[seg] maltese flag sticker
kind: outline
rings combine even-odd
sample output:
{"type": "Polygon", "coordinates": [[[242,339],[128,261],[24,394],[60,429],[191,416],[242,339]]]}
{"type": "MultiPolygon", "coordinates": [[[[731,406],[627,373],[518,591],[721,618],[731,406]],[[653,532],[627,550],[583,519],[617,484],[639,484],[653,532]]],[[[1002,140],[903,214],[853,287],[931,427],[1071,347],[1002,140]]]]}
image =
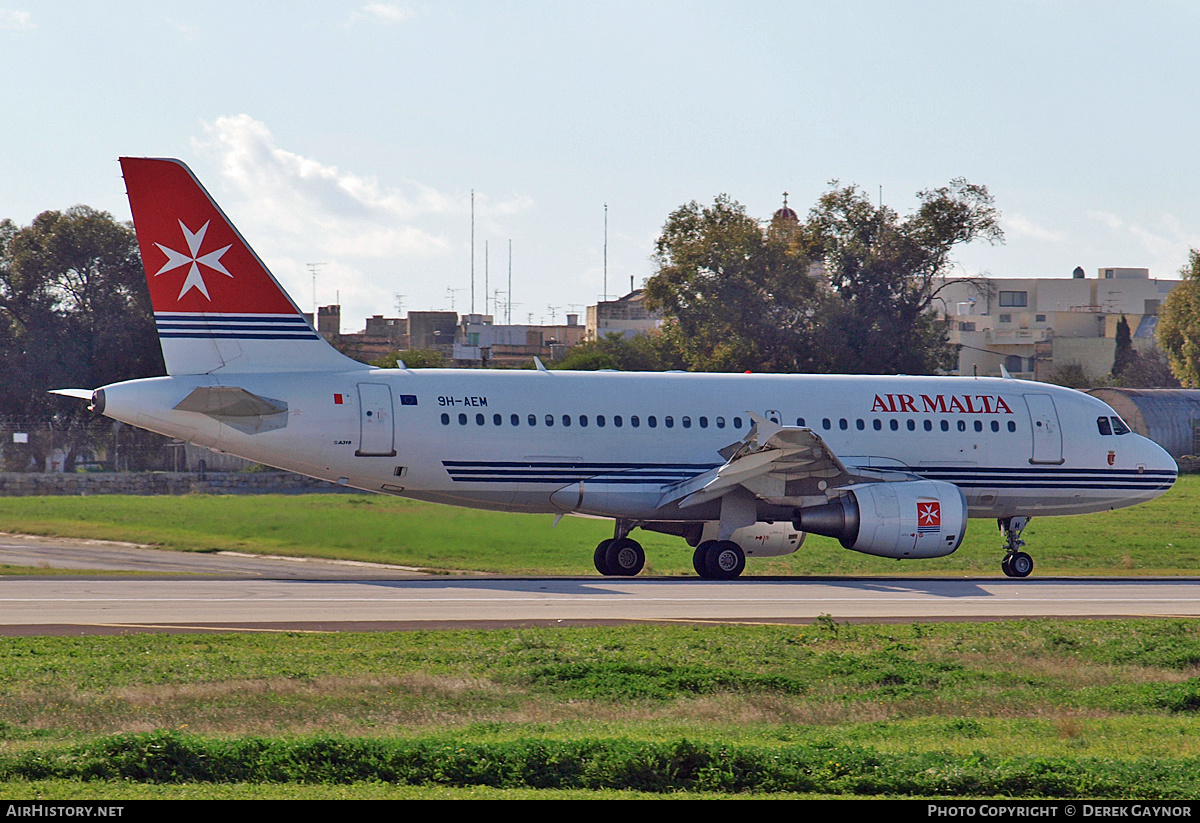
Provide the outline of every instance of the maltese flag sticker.
{"type": "Polygon", "coordinates": [[[929,502],[921,502],[917,504],[918,527],[918,534],[934,533],[939,532],[941,527],[941,521],[940,502],[936,501],[929,502]]]}

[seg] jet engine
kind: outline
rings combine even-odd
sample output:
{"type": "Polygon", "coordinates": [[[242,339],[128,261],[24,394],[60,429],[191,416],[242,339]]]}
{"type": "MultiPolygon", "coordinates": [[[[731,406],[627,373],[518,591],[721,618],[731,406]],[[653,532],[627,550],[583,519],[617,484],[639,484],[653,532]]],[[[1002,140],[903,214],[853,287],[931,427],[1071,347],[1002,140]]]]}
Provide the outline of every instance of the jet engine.
{"type": "Polygon", "coordinates": [[[894,558],[927,558],[945,556],[955,551],[963,540],[967,518],[967,502],[958,487],[950,483],[934,480],[912,480],[851,485],[842,489],[843,495],[823,505],[796,509],[793,514],[793,525],[796,530],[837,538],[845,548],[878,556],[894,558]]]}

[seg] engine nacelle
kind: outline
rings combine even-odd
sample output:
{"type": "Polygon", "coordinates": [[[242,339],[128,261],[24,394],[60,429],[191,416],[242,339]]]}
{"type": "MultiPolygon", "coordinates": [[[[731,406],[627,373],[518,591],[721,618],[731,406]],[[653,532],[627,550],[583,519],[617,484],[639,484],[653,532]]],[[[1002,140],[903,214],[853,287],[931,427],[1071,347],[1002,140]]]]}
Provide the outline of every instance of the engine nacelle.
{"type": "MultiPolygon", "coordinates": [[[[774,557],[787,555],[796,552],[804,542],[805,534],[794,528],[792,523],[785,521],[761,522],[735,530],[730,539],[739,546],[747,557],[774,557]]],[[[710,521],[705,524],[700,541],[718,540],[719,522],[710,521]]]]}
{"type": "Polygon", "coordinates": [[[837,538],[845,548],[883,557],[898,558],[928,558],[949,555],[961,545],[965,532],[967,517],[966,500],[957,486],[937,479],[861,484],[845,487],[843,495],[824,505],[794,510],[793,521],[795,529],[837,538]]]}

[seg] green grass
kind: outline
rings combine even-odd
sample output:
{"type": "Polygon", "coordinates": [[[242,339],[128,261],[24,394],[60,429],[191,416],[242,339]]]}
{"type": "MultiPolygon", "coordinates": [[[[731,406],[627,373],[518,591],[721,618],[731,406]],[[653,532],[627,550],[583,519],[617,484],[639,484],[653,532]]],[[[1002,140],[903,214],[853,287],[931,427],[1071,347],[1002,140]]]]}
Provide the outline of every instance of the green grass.
{"type": "Polygon", "coordinates": [[[0,796],[89,796],[93,781],[99,797],[194,796],[212,782],[215,796],[409,796],[387,784],[417,783],[465,793],[475,784],[517,793],[539,787],[576,791],[794,792],[829,795],[947,795],[1188,797],[1200,792],[1200,622],[1179,620],[1067,621],[877,626],[837,624],[827,619],[810,626],[581,628],[345,634],[147,636],[0,638],[0,796]],[[174,784],[171,790],[119,789],[122,779],[138,785],[174,784]]]}
{"type": "MultiPolygon", "coordinates": [[[[530,574],[593,574],[592,553],[596,543],[612,535],[611,521],[568,517],[552,528],[553,516],[500,513],[454,508],[381,496],[335,495],[277,496],[192,495],[148,497],[118,496],[0,498],[0,531],[129,541],[188,551],[232,550],[349,559],[438,569],[530,574]]],[[[1200,566],[1200,476],[1183,476],[1169,493],[1145,505],[1084,516],[1034,519],[1023,535],[1037,564],[1036,574],[1195,574],[1200,566]]],[[[748,560],[747,575],[904,574],[919,575],[998,574],[1001,539],[993,521],[972,520],[963,546],[949,558],[898,562],[847,551],[832,539],[809,536],[798,553],[784,558],[748,560]]],[[[691,550],[681,539],[636,530],[647,552],[647,574],[692,575],[691,550]]]]}

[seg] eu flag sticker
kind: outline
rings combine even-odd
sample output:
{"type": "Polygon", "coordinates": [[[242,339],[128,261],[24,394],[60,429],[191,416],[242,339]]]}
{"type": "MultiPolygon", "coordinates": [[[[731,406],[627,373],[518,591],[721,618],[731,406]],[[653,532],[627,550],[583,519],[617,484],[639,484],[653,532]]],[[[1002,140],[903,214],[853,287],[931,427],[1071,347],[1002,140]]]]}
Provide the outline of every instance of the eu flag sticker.
{"type": "Polygon", "coordinates": [[[414,395],[401,394],[400,396],[401,406],[414,406],[418,405],[417,397],[414,395]]]}

